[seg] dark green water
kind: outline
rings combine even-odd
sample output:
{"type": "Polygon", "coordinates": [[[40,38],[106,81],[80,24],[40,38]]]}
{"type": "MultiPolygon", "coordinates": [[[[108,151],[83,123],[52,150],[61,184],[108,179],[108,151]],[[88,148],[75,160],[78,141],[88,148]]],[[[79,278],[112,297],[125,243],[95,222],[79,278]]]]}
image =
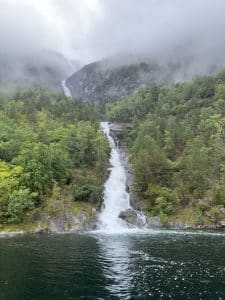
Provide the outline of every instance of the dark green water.
{"type": "Polygon", "coordinates": [[[52,299],[56,300],[69,299],[214,299],[225,299],[225,235],[187,234],[168,232],[160,233],[156,232],[149,234],[134,234],[108,235],[104,234],[40,236],[13,238],[0,240],[0,299],[9,300],[13,299],[29,300],[52,299]]]}

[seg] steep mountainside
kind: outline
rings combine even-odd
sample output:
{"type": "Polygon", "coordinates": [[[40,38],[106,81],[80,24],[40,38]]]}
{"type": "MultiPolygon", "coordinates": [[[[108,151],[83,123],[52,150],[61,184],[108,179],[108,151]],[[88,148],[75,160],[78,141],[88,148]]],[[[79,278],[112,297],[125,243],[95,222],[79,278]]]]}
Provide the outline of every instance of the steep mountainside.
{"type": "Polygon", "coordinates": [[[70,90],[73,97],[90,101],[99,102],[109,99],[120,99],[128,95],[129,95],[153,81],[159,84],[169,84],[178,82],[184,80],[189,80],[203,72],[206,74],[211,74],[218,70],[218,66],[211,65],[204,69],[201,65],[197,68],[194,60],[189,57],[174,57],[174,59],[166,60],[151,60],[144,56],[140,58],[134,58],[127,56],[120,56],[106,59],[86,65],[78,71],[71,75],[66,81],[67,86],[70,90]]]}
{"type": "Polygon", "coordinates": [[[165,82],[169,82],[169,76],[168,69],[162,67],[158,65],[147,62],[138,62],[126,65],[115,66],[101,62],[95,62],[85,66],[67,79],[66,84],[75,98],[98,102],[105,99],[110,98],[114,99],[126,96],[132,93],[141,87],[145,86],[149,81],[165,82]]]}

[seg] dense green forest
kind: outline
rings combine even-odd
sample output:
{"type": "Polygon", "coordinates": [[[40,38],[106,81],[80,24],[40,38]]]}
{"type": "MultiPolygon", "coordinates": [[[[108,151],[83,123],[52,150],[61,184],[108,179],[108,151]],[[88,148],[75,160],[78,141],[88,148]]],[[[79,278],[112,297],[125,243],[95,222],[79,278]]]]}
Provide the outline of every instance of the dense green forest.
{"type": "Polygon", "coordinates": [[[39,209],[54,212],[66,198],[75,202],[90,203],[97,207],[101,204],[104,180],[107,174],[109,147],[106,137],[99,129],[99,114],[108,120],[128,124],[125,134],[125,138],[130,154],[130,159],[134,172],[134,187],[136,195],[144,204],[145,210],[149,215],[159,216],[164,223],[176,218],[188,221],[195,225],[216,224],[222,220],[225,212],[225,71],[215,76],[199,77],[191,83],[179,83],[169,87],[153,83],[122,100],[111,103],[103,102],[98,105],[97,110],[89,103],[66,98],[62,95],[39,87],[21,88],[10,99],[0,93],[0,224],[25,222],[39,209]]]}
{"type": "Polygon", "coordinates": [[[55,94],[48,90],[37,87],[19,89],[12,99],[8,99],[2,94],[0,98],[0,224],[25,222],[37,208],[53,210],[56,201],[60,202],[69,197],[74,201],[86,201],[97,204],[102,199],[102,183],[107,173],[109,150],[107,139],[99,129],[99,123],[96,112],[89,104],[65,98],[62,94],[55,94]]]}
{"type": "Polygon", "coordinates": [[[172,86],[158,86],[153,83],[135,94],[115,103],[106,105],[106,118],[111,121],[129,123],[131,129],[126,132],[126,141],[131,154],[130,161],[134,168],[135,184],[135,191],[139,198],[145,203],[146,211],[151,215],[158,216],[166,222],[174,217],[178,217],[197,225],[218,223],[223,217],[225,208],[225,72],[221,72],[216,76],[197,77],[192,83],[179,83],[172,86]]]}

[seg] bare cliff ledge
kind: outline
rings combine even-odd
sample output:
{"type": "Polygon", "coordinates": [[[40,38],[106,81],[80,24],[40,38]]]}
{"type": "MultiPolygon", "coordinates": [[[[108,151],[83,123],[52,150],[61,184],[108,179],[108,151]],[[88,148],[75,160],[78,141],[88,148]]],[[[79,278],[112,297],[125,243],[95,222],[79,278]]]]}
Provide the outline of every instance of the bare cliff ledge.
{"type": "Polygon", "coordinates": [[[34,212],[30,219],[22,224],[2,225],[0,227],[0,237],[7,237],[28,234],[32,234],[51,233],[55,234],[64,233],[76,233],[89,231],[95,229],[98,207],[98,205],[93,205],[88,203],[76,202],[74,203],[67,201],[60,204],[56,202],[51,212],[44,209],[34,212]]]}

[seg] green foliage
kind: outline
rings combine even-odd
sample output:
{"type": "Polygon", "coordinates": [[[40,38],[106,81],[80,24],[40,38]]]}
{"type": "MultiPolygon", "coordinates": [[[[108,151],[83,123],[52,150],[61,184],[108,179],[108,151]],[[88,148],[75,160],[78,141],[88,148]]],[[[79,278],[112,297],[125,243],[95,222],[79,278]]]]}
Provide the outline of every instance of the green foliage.
{"type": "Polygon", "coordinates": [[[179,204],[178,198],[177,194],[170,189],[163,187],[156,186],[149,184],[147,191],[145,193],[145,198],[147,199],[148,209],[153,215],[160,215],[164,214],[165,215],[169,215],[175,212],[178,204],[179,204]]]}
{"type": "Polygon", "coordinates": [[[111,104],[108,105],[106,115],[109,120],[124,122],[130,122],[137,118],[138,119],[142,119],[153,107],[154,109],[155,103],[158,101],[159,89],[154,83],[144,90],[140,90],[137,94],[135,94],[132,96],[128,97],[122,101],[111,104]]]}
{"type": "Polygon", "coordinates": [[[201,211],[202,215],[206,213],[205,212],[209,209],[210,205],[207,201],[204,200],[200,200],[197,204],[197,208],[201,211]]]}
{"type": "Polygon", "coordinates": [[[213,200],[216,205],[221,205],[225,206],[225,184],[216,184],[213,188],[213,200]]]}
{"type": "Polygon", "coordinates": [[[161,149],[154,140],[155,139],[150,138],[146,135],[139,134],[134,144],[133,149],[132,160],[135,165],[135,172],[136,182],[140,189],[145,190],[146,186],[149,182],[156,184],[162,184],[167,182],[170,172],[170,163],[161,149]]]}
{"type": "Polygon", "coordinates": [[[106,115],[113,121],[128,122],[129,126],[134,128],[126,135],[131,154],[130,160],[133,165],[135,178],[136,192],[140,198],[144,199],[151,213],[162,216],[173,214],[179,206],[184,208],[194,204],[201,220],[206,211],[209,212],[212,207],[216,206],[213,219],[217,219],[216,212],[221,204],[225,208],[225,190],[224,186],[225,178],[225,71],[215,76],[207,76],[199,77],[190,83],[179,83],[169,87],[168,86],[148,87],[125,99],[107,106],[106,115]],[[171,204],[172,200],[168,200],[169,193],[174,194],[174,199],[180,199],[171,204]],[[211,201],[204,201],[209,197],[211,201]],[[166,195],[162,192],[169,191],[166,195]]]}
{"type": "Polygon", "coordinates": [[[36,193],[30,193],[29,189],[21,189],[17,191],[14,191],[10,196],[7,211],[10,223],[11,222],[21,222],[24,215],[24,212],[30,210],[34,209],[35,205],[35,201],[34,200],[37,195],[36,193]]]}
{"type": "Polygon", "coordinates": [[[216,85],[215,90],[215,99],[221,99],[225,100],[225,85],[224,83],[220,83],[216,85]]]}
{"type": "Polygon", "coordinates": [[[206,77],[201,77],[197,78],[193,84],[193,92],[197,97],[202,98],[208,98],[214,96],[215,92],[215,80],[214,78],[209,76],[204,76],[206,77]]]}
{"type": "Polygon", "coordinates": [[[48,146],[41,143],[35,144],[27,144],[25,149],[23,149],[17,157],[12,161],[16,164],[22,167],[24,171],[23,180],[24,184],[33,192],[37,191],[41,195],[51,190],[55,181],[61,183],[65,183],[69,178],[71,169],[71,164],[67,153],[62,150],[58,145],[52,145],[48,146]]]}
{"type": "Polygon", "coordinates": [[[223,214],[221,212],[221,208],[224,208],[221,206],[213,206],[210,210],[209,214],[210,214],[212,221],[216,224],[223,218],[223,214]]]}
{"type": "Polygon", "coordinates": [[[9,201],[11,195],[14,191],[19,189],[20,185],[20,179],[23,171],[21,167],[16,166],[12,166],[4,162],[0,161],[0,221],[5,221],[7,218],[7,209],[9,201]]]}
{"type": "Polygon", "coordinates": [[[96,174],[92,172],[85,170],[77,170],[74,174],[73,195],[74,200],[77,201],[87,201],[93,203],[101,202],[102,196],[103,196],[102,179],[98,177],[96,177],[96,174]]]}
{"type": "MultiPolygon", "coordinates": [[[[14,98],[0,103],[0,222],[22,222],[28,212],[39,206],[48,206],[48,199],[55,199],[56,186],[61,190],[70,190],[70,195],[74,191],[76,197],[85,201],[98,201],[101,196],[102,192],[99,188],[107,171],[109,150],[107,139],[102,132],[98,130],[99,126],[97,114],[89,104],[73,99],[68,99],[61,95],[39,87],[33,87],[26,89],[19,89],[14,98]],[[77,183],[76,171],[86,171],[82,184],[77,183]]],[[[62,198],[60,197],[58,207],[61,207],[62,198]]]]}
{"type": "Polygon", "coordinates": [[[182,186],[184,185],[186,190],[188,191],[188,195],[192,195],[198,197],[196,198],[202,197],[207,188],[209,184],[210,166],[210,157],[208,148],[203,147],[198,143],[192,143],[194,142],[188,144],[180,163],[180,170],[176,177],[177,182],[182,182],[182,186]]]}
{"type": "Polygon", "coordinates": [[[97,202],[101,199],[103,190],[101,187],[95,186],[96,185],[85,183],[87,184],[85,184],[81,186],[75,186],[74,189],[74,199],[77,201],[84,201],[97,202]]]}

